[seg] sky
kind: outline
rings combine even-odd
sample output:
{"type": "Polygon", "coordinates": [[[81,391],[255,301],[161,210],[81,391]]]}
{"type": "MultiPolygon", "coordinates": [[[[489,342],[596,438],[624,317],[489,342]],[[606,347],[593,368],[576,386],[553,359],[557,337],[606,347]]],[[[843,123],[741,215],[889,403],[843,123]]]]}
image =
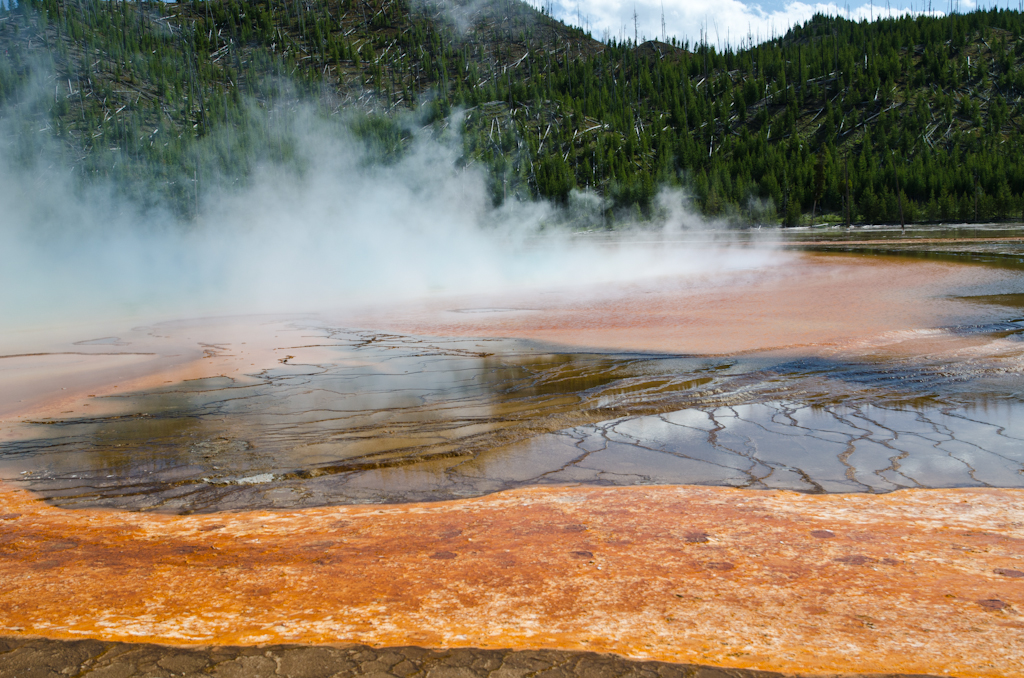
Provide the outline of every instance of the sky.
{"type": "Polygon", "coordinates": [[[995,7],[1021,9],[1023,0],[875,0],[871,2],[856,0],[832,0],[828,2],[815,2],[799,0],[766,0],[762,2],[745,2],[740,0],[607,0],[528,0],[537,7],[548,6],[554,16],[570,24],[588,28],[593,36],[599,40],[632,38],[638,33],[640,41],[662,37],[662,13],[664,9],[665,36],[698,42],[703,30],[711,44],[741,46],[751,41],[756,43],[785,34],[789,27],[806,20],[816,13],[847,16],[854,20],[876,18],[885,14],[922,13],[945,14],[952,9],[961,13],[983,8],[995,7]],[[634,10],[638,18],[634,27],[634,10]]]}

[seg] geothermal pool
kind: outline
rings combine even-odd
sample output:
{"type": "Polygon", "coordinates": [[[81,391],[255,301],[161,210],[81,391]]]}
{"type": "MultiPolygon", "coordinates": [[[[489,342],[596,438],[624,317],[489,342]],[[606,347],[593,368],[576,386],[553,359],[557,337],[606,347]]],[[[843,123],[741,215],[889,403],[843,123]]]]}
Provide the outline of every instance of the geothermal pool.
{"type": "Polygon", "coordinates": [[[761,267],[592,285],[456,295],[313,314],[229,316],[30,334],[11,339],[0,360],[0,469],[4,539],[0,545],[0,593],[12,611],[0,619],[0,634],[192,644],[329,643],[592,650],[663,661],[815,673],[885,671],[1024,676],[1020,615],[1024,533],[1024,276],[1019,237],[974,232],[971,239],[886,239],[887,233],[825,242],[827,252],[786,250],[761,267]],[[82,594],[82,604],[68,604],[55,577],[82,594]]]}
{"type": "Polygon", "coordinates": [[[52,371],[53,385],[83,379],[88,394],[6,423],[0,454],[4,477],[64,507],[98,506],[179,512],[440,500],[476,496],[521,486],[574,484],[621,485],[690,484],[813,492],[884,492],[902,488],[1019,487],[1024,483],[1024,419],[1021,407],[1024,361],[1024,277],[1016,267],[873,256],[802,254],[772,268],[697,279],[661,279],[581,293],[571,289],[485,299],[452,298],[353,314],[345,325],[328,317],[267,317],[168,322],[118,331],[118,336],[80,339],[48,355],[4,358],[11,376],[52,371]],[[168,372],[154,363],[183,358],[191,351],[203,354],[168,372]],[[134,369],[143,385],[123,384],[134,369]],[[120,359],[131,363],[114,369],[101,362],[120,359]],[[97,361],[92,376],[82,376],[89,361],[97,361]]]}

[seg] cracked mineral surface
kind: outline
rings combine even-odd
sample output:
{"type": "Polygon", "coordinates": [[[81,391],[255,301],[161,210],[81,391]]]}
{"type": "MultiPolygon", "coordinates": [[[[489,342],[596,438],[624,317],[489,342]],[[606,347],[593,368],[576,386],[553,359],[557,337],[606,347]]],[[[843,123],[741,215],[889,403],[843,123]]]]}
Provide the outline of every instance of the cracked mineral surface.
{"type": "Polygon", "coordinates": [[[527,485],[585,483],[626,485],[676,483],[826,492],[876,492],[913,487],[1018,487],[1024,484],[1024,419],[1018,399],[996,394],[1001,383],[1016,386],[1024,346],[1004,322],[970,329],[973,341],[1005,344],[996,355],[966,356],[955,338],[960,364],[950,365],[945,336],[936,339],[936,354],[921,359],[891,358],[881,362],[831,357],[754,356],[717,358],[634,354],[556,354],[504,341],[429,341],[413,337],[329,330],[332,347],[307,349],[303,362],[282,364],[251,378],[211,377],[128,395],[93,398],[89,404],[109,411],[19,423],[24,437],[0,443],[7,477],[62,505],[191,511],[450,499],[527,485]],[[314,352],[324,361],[310,364],[314,352]]]}

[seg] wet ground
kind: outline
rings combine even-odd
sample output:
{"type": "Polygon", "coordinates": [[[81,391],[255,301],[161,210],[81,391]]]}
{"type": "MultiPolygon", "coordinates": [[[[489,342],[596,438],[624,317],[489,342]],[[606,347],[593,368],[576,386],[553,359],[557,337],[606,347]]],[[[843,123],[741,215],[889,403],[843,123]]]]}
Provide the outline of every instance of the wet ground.
{"type": "Polygon", "coordinates": [[[1024,487],[1024,274],[1012,261],[999,266],[836,255],[791,261],[760,275],[614,289],[606,298],[584,298],[565,293],[534,296],[535,308],[472,305],[466,300],[443,300],[438,310],[396,311],[387,318],[356,318],[436,336],[354,329],[318,317],[234,319],[234,342],[215,339],[227,331],[213,322],[160,324],[72,345],[105,361],[130,351],[166,360],[190,339],[214,372],[89,395],[78,402],[9,421],[0,440],[0,475],[64,507],[97,506],[183,512],[455,499],[529,485],[586,483],[604,485],[696,484],[822,492],[882,492],[909,487],[1024,487]],[[551,343],[545,328],[577,327],[577,341],[605,346],[590,350],[551,343]],[[243,341],[246,325],[269,333],[266,347],[243,341]],[[699,352],[650,350],[667,342],[699,352]]]}
{"type": "Polygon", "coordinates": [[[788,247],[803,248],[821,251],[840,251],[885,254],[895,253],[934,259],[948,258],[971,259],[975,261],[1014,261],[1024,264],[1024,237],[1018,224],[961,224],[934,226],[913,226],[903,229],[893,226],[860,227],[846,228],[842,226],[794,229],[781,238],[788,247]]]}
{"type": "Polygon", "coordinates": [[[34,420],[24,426],[33,436],[0,444],[11,478],[61,505],[195,511],[452,499],[533,484],[589,483],[619,485],[681,483],[823,492],[887,491],[904,487],[1024,487],[1024,409],[1013,389],[1020,386],[1014,365],[1024,353],[1017,326],[1011,319],[991,327],[971,328],[971,332],[1006,343],[1001,355],[956,365],[891,357],[883,361],[760,356],[719,358],[608,354],[553,354],[508,342],[428,342],[419,338],[328,332],[332,346],[323,364],[284,364],[253,379],[208,378],[128,395],[93,399],[94,407],[113,406],[111,414],[34,420]]]}

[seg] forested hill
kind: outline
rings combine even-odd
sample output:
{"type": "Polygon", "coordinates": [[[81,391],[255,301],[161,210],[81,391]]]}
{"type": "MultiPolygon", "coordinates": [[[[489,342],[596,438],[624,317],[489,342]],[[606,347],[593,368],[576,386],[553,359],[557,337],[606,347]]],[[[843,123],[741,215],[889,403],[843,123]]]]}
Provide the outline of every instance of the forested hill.
{"type": "Polygon", "coordinates": [[[772,41],[721,50],[705,43],[602,43],[516,0],[212,0],[173,4],[108,0],[24,0],[0,11],[0,129],[8,154],[27,164],[54,140],[82,182],[110,177],[140,201],[167,201],[188,215],[209,177],[243,177],[261,160],[288,161],[289,140],[275,135],[253,113],[307,98],[324,118],[344,120],[383,163],[402,156],[415,126],[464,124],[464,162],[486,166],[494,203],[543,197],[566,203],[575,188],[604,196],[604,224],[649,216],[660,186],[684,186],[704,213],[747,222],[819,223],[825,221],[882,222],[1021,220],[1024,209],[1024,14],[1003,10],[858,23],[822,15],[772,41]]]}

